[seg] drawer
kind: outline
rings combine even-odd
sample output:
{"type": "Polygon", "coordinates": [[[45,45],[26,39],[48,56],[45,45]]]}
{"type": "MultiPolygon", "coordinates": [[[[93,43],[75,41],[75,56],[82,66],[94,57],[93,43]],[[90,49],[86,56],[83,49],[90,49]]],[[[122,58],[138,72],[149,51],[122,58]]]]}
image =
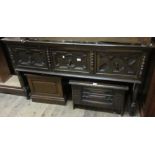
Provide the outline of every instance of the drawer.
{"type": "Polygon", "coordinates": [[[60,77],[55,77],[43,76],[37,75],[27,74],[28,82],[30,87],[31,93],[31,97],[33,101],[45,102],[50,103],[58,103],[63,104],[65,103],[65,99],[63,89],[62,81],[60,77]]]}
{"type": "Polygon", "coordinates": [[[53,63],[54,72],[55,71],[72,72],[85,73],[89,73],[90,71],[90,55],[89,51],[78,51],[67,50],[63,51],[52,51],[53,63]]]}
{"type": "Polygon", "coordinates": [[[96,52],[96,68],[95,72],[97,75],[113,77],[119,78],[136,79],[140,79],[144,71],[144,67],[147,59],[147,55],[145,52],[136,50],[131,50],[133,51],[127,50],[116,50],[114,51],[110,50],[106,51],[106,50],[104,51],[96,52]]]}
{"type": "Polygon", "coordinates": [[[123,112],[125,101],[125,95],[127,90],[128,92],[128,86],[110,85],[99,83],[86,82],[76,81],[70,81],[70,83],[72,86],[72,94],[74,105],[80,105],[92,107],[101,109],[110,110],[113,112],[116,112],[122,114],[123,112]]]}
{"type": "Polygon", "coordinates": [[[49,67],[47,57],[47,49],[45,48],[26,47],[22,47],[18,46],[20,47],[12,47],[10,51],[11,51],[11,53],[14,65],[17,68],[21,68],[34,69],[45,70],[49,70],[49,67]]]}

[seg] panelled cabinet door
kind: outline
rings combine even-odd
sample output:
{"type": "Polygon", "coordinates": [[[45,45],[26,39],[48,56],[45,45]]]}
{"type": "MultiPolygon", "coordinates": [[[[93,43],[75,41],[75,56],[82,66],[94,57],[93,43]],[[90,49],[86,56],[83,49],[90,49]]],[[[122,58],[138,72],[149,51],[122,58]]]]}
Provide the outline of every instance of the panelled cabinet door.
{"type": "Polygon", "coordinates": [[[133,52],[127,51],[123,51],[125,50],[119,51],[106,51],[106,50],[104,51],[96,52],[96,71],[95,71],[97,75],[102,75],[107,76],[118,77],[134,79],[140,79],[142,75],[144,67],[146,62],[147,56],[145,52],[139,51],[131,51],[133,52]]]}
{"type": "Polygon", "coordinates": [[[49,68],[47,58],[47,52],[46,54],[47,49],[46,48],[42,48],[20,47],[13,47],[12,46],[11,51],[13,58],[14,65],[18,68],[22,68],[25,67],[23,68],[34,69],[45,70],[49,70],[49,68]]]}
{"type": "Polygon", "coordinates": [[[53,62],[53,66],[55,71],[63,71],[67,72],[65,71],[74,72],[85,73],[89,73],[90,71],[90,53],[86,51],[70,51],[64,50],[66,51],[52,51],[53,62]]]}
{"type": "Polygon", "coordinates": [[[28,78],[29,84],[31,89],[31,93],[34,95],[42,95],[51,96],[62,97],[63,95],[61,82],[61,78],[57,77],[50,77],[35,75],[28,74],[27,76],[28,78]]]}
{"type": "Polygon", "coordinates": [[[32,101],[37,102],[43,102],[53,104],[65,104],[66,102],[66,98],[65,94],[67,94],[63,91],[64,87],[63,89],[62,79],[59,77],[47,76],[43,75],[27,74],[26,74],[30,88],[32,101]]]}

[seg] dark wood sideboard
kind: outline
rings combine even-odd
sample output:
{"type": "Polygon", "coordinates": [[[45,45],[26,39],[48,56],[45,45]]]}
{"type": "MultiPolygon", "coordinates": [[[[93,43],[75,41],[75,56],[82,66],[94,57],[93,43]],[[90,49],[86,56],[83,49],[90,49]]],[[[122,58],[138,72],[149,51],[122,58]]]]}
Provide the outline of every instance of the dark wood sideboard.
{"type": "Polygon", "coordinates": [[[72,90],[74,105],[90,106],[109,110],[123,114],[123,109],[127,97],[129,99],[128,108],[130,115],[134,115],[138,103],[137,98],[144,80],[146,67],[147,67],[151,49],[150,44],[129,44],[105,43],[104,38],[87,38],[13,38],[4,38],[3,41],[6,45],[10,55],[15,71],[19,75],[23,87],[28,98],[31,97],[35,101],[65,104],[67,93],[70,90],[69,85],[72,85],[72,90]]]}

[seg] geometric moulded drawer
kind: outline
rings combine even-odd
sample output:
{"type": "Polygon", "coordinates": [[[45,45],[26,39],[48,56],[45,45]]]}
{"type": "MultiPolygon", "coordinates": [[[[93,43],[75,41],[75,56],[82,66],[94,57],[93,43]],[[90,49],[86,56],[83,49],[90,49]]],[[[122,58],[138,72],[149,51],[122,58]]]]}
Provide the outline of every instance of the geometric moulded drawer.
{"type": "Polygon", "coordinates": [[[32,101],[38,102],[42,102],[56,104],[65,104],[65,99],[66,101],[65,95],[63,90],[62,81],[60,77],[54,77],[42,76],[38,75],[26,74],[30,88],[32,101]]]}
{"type": "Polygon", "coordinates": [[[10,48],[10,52],[13,64],[15,67],[16,68],[24,68],[28,69],[39,70],[48,71],[49,69],[48,59],[47,54],[47,49],[43,47],[44,48],[33,47],[29,46],[27,47],[23,46],[23,47],[18,46],[16,47],[13,46],[10,48]]]}
{"type": "Polygon", "coordinates": [[[146,52],[139,50],[106,50],[102,51],[97,51],[96,54],[96,65],[95,74],[100,76],[111,77],[121,78],[126,79],[137,80],[141,79],[148,55],[146,52]]]}
{"type": "Polygon", "coordinates": [[[72,86],[72,95],[74,106],[78,105],[85,106],[94,107],[98,109],[106,110],[114,112],[121,114],[123,114],[125,102],[126,91],[128,91],[128,87],[126,86],[112,85],[100,83],[87,82],[77,81],[71,81],[69,82],[72,86]]]}
{"type": "Polygon", "coordinates": [[[88,51],[71,50],[63,50],[55,51],[56,50],[52,51],[53,61],[52,59],[53,63],[53,70],[56,71],[66,72],[75,73],[82,73],[86,74],[90,73],[90,52],[88,51]]]}

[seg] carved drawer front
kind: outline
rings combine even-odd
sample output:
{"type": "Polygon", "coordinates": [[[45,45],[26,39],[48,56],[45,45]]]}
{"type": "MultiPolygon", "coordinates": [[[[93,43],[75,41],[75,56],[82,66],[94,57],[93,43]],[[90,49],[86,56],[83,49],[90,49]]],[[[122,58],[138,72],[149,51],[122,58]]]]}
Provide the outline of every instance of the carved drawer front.
{"type": "Polygon", "coordinates": [[[63,92],[62,82],[60,77],[53,77],[43,76],[27,74],[27,76],[31,92],[31,96],[33,101],[45,102],[52,103],[58,102],[59,103],[64,104],[65,102],[65,100],[63,92]]]}
{"type": "Polygon", "coordinates": [[[37,48],[39,49],[35,48],[21,47],[13,47],[12,49],[11,47],[11,52],[13,59],[12,57],[15,67],[20,68],[36,69],[43,70],[49,70],[49,67],[47,59],[47,50],[43,48],[44,49],[37,48]]]}
{"type": "Polygon", "coordinates": [[[53,59],[54,70],[57,71],[67,71],[72,72],[89,73],[90,71],[90,56],[89,52],[70,51],[52,51],[53,59]]]}
{"type": "Polygon", "coordinates": [[[74,105],[83,105],[88,106],[105,109],[110,110],[114,112],[121,113],[123,113],[123,109],[125,101],[125,91],[129,90],[128,89],[128,87],[124,86],[108,85],[99,83],[85,82],[74,81],[70,81],[70,83],[72,86],[72,92],[74,105]]]}
{"type": "Polygon", "coordinates": [[[147,56],[145,52],[139,51],[121,51],[123,52],[118,51],[112,52],[114,51],[104,51],[102,52],[96,52],[96,74],[100,75],[109,76],[121,77],[126,78],[133,79],[137,79],[141,78],[146,60],[147,56]]]}

